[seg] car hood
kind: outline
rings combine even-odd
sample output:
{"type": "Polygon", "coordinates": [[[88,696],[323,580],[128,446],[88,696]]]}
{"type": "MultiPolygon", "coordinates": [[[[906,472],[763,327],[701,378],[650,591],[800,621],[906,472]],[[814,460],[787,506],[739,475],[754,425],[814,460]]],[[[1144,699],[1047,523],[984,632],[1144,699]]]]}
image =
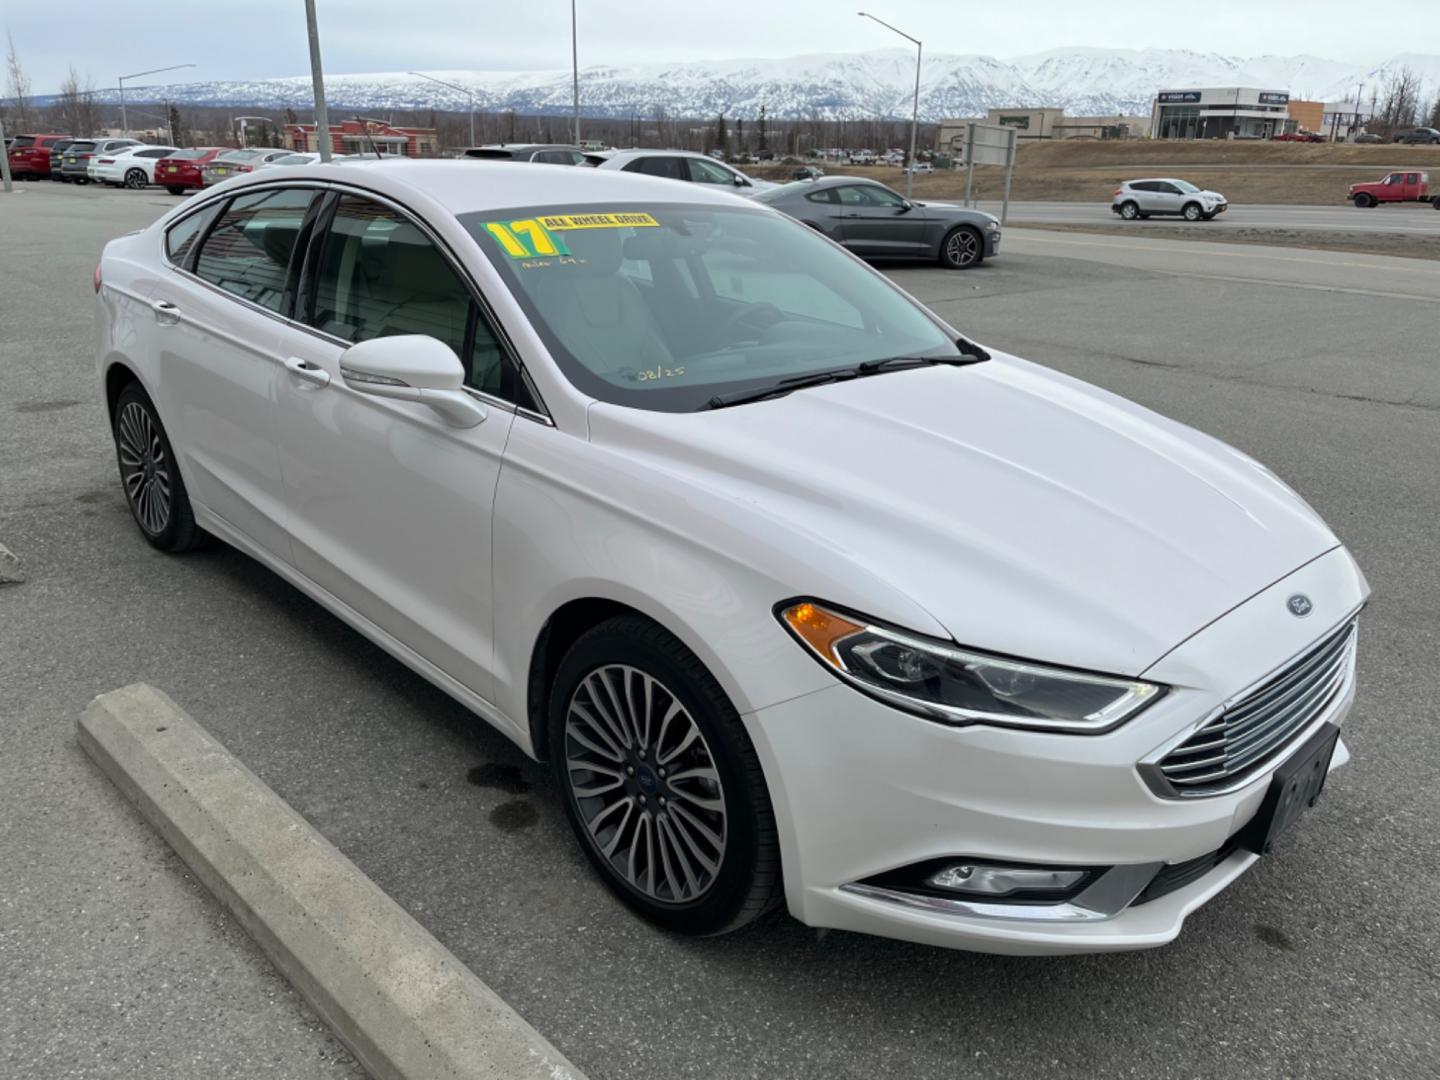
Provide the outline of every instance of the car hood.
{"type": "Polygon", "coordinates": [[[682,475],[689,488],[717,495],[766,535],[783,537],[816,570],[813,579],[786,581],[787,597],[829,588],[819,599],[858,605],[861,596],[836,595],[847,565],[854,581],[882,579],[963,645],[1094,670],[1135,676],[1208,623],[1339,543],[1301,498],[1255,462],[1218,441],[1094,387],[1013,357],[999,356],[986,364],[902,371],[795,392],[782,398],[702,413],[668,414],[598,404],[591,409],[591,438],[635,458],[642,469],[682,475]]]}
{"type": "Polygon", "coordinates": [[[928,217],[975,221],[991,221],[998,224],[999,218],[987,212],[949,201],[914,201],[915,206],[926,211],[928,217]]]}

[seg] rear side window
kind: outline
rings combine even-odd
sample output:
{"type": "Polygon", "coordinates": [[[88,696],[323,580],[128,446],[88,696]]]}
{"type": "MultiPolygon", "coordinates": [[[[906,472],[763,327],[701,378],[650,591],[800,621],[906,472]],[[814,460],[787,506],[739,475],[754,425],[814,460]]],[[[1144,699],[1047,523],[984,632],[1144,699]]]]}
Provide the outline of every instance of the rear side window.
{"type": "Polygon", "coordinates": [[[649,175],[680,180],[688,179],[684,167],[684,159],[664,156],[652,156],[636,159],[623,166],[623,171],[637,172],[649,175]]]}
{"type": "Polygon", "coordinates": [[[11,145],[12,149],[28,148],[34,146],[36,140],[31,136],[16,136],[11,145]]]}
{"type": "Polygon", "coordinates": [[[716,164],[696,158],[686,159],[689,167],[690,178],[693,182],[717,184],[735,186],[739,177],[728,169],[716,164]]]}
{"type": "Polygon", "coordinates": [[[806,193],[805,198],[809,201],[820,203],[830,203],[832,204],[836,202],[835,189],[831,188],[826,188],[806,193]]]}
{"type": "Polygon", "coordinates": [[[238,196],[232,201],[203,241],[193,271],[201,278],[234,295],[274,311],[281,309],[291,256],[307,209],[314,193],[311,189],[284,189],[238,196]]]}
{"type": "Polygon", "coordinates": [[[167,231],[165,244],[167,257],[176,265],[185,266],[189,255],[196,242],[219,212],[222,203],[217,201],[209,206],[180,220],[167,231]]]}

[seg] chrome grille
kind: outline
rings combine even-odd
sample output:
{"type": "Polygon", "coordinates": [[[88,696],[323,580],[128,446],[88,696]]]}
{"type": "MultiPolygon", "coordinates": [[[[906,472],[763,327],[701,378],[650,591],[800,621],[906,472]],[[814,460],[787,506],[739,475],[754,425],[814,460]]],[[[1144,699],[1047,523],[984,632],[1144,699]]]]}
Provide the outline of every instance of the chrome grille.
{"type": "Polygon", "coordinates": [[[1356,623],[1352,621],[1340,627],[1204,725],[1160,761],[1158,771],[1174,792],[1184,796],[1210,795],[1231,788],[1265,767],[1325,710],[1341,692],[1354,671],[1356,623]]]}

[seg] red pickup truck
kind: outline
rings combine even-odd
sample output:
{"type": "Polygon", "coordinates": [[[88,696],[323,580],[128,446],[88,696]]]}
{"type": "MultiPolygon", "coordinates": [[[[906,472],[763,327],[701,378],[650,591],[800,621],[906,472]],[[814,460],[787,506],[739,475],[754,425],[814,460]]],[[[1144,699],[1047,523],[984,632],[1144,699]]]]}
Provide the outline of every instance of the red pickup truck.
{"type": "Polygon", "coordinates": [[[1347,196],[1358,208],[1374,207],[1382,203],[1415,202],[1431,202],[1440,210],[1440,194],[1432,197],[1429,190],[1428,174],[1421,171],[1404,171],[1392,173],[1378,181],[1352,185],[1347,196]]]}
{"type": "Polygon", "coordinates": [[[15,137],[9,148],[8,156],[11,175],[17,179],[38,178],[50,179],[51,169],[51,149],[54,144],[70,137],[62,134],[23,134],[15,137]]]}

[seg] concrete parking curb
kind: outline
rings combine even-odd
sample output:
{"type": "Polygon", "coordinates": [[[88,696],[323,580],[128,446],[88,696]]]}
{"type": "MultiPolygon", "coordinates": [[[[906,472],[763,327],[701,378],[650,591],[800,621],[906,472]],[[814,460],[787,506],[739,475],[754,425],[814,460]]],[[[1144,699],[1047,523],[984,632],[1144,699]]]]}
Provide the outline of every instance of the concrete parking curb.
{"type": "Polygon", "coordinates": [[[77,726],[80,745],[233,915],[372,1075],[383,1080],[585,1080],[583,1074],[373,882],[162,692],[142,683],[99,695],[85,710],[77,726]]]}

